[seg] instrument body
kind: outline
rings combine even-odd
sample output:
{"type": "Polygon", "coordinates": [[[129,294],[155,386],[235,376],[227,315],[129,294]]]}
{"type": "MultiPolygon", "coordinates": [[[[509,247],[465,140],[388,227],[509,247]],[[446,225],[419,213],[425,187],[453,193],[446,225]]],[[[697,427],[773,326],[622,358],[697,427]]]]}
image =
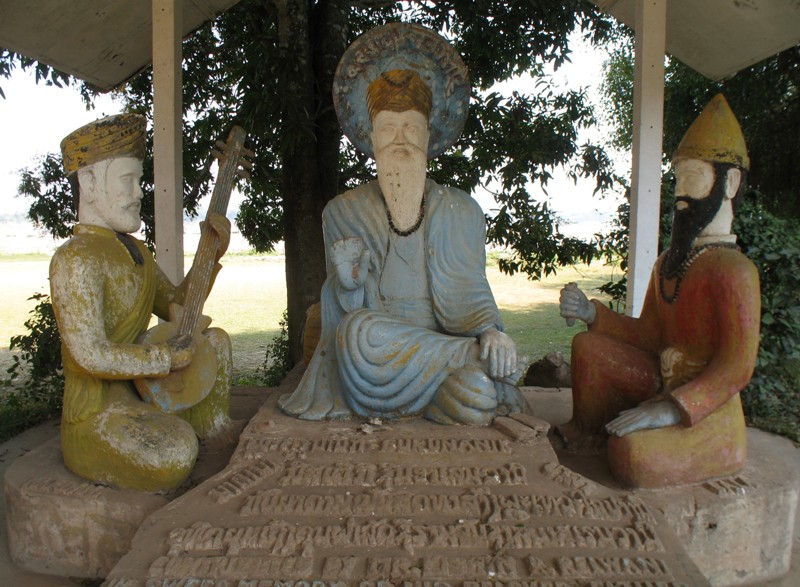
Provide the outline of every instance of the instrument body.
{"type": "MultiPolygon", "coordinates": [[[[161,411],[167,413],[181,412],[198,404],[209,395],[216,379],[218,367],[215,349],[203,332],[210,324],[211,320],[207,317],[203,316],[193,333],[195,348],[191,364],[184,369],[172,371],[165,377],[135,379],[134,383],[139,394],[146,402],[154,405],[161,411]]],[[[169,320],[152,327],[141,335],[137,342],[141,344],[156,344],[164,342],[180,334],[181,318],[184,312],[183,306],[171,304],[169,320]]]]}
{"type": "MultiPolygon", "coordinates": [[[[204,333],[212,320],[202,314],[203,306],[210,287],[220,243],[218,235],[212,230],[202,230],[200,239],[187,286],[183,306],[171,304],[169,321],[157,325],[142,334],[137,341],[141,344],[158,344],[180,335],[192,335],[195,346],[192,362],[184,369],[172,371],[165,377],[138,379],[134,381],[136,388],[143,400],[154,405],[164,412],[171,413],[183,411],[199,403],[209,395],[216,381],[218,365],[215,350],[204,333]]],[[[241,165],[248,165],[242,158],[246,134],[241,127],[234,126],[225,144],[217,143],[221,148],[218,177],[208,210],[208,215],[215,213],[225,215],[232,189],[241,165]]]]}

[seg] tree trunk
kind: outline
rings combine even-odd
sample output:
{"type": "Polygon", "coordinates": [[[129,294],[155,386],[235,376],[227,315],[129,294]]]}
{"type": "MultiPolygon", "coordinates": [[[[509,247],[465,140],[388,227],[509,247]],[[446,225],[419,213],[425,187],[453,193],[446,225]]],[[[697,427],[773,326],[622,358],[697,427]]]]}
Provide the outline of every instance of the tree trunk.
{"type": "Polygon", "coordinates": [[[340,0],[323,0],[315,6],[308,0],[287,0],[279,3],[281,11],[281,51],[285,66],[280,86],[284,92],[284,134],[282,138],[283,196],[289,343],[292,361],[296,364],[302,357],[302,332],[307,308],[319,300],[326,272],[321,220],[323,207],[338,191],[337,180],[340,133],[332,104],[331,90],[334,71],[346,43],[347,3],[340,0]]]}

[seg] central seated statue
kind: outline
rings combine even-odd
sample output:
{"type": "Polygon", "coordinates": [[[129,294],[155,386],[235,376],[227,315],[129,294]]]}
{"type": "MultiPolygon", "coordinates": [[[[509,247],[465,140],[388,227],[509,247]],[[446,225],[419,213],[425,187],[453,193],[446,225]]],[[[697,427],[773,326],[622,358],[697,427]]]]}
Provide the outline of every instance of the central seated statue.
{"type": "MultiPolygon", "coordinates": [[[[485,220],[481,208],[467,193],[426,180],[426,166],[430,151],[443,150],[441,141],[434,150],[429,143],[432,113],[441,120],[442,105],[418,71],[404,68],[381,71],[366,87],[364,99],[371,129],[369,146],[374,153],[378,179],[336,197],[324,210],[323,223],[328,275],[321,294],[322,323],[320,341],[301,382],[292,394],[281,398],[280,405],[285,412],[310,420],[348,418],[352,416],[390,418],[420,415],[443,424],[487,425],[497,415],[521,410],[525,403],[513,383],[519,368],[514,343],[506,334],[485,274],[485,220]]],[[[408,35],[432,35],[419,26],[394,24],[391,28],[404,27],[408,35]]],[[[450,145],[461,131],[450,129],[450,145]]],[[[340,121],[344,102],[341,97],[337,103],[340,121]]],[[[436,35],[438,42],[453,50],[436,35]]],[[[342,123],[348,132],[347,118],[342,123]]]]}

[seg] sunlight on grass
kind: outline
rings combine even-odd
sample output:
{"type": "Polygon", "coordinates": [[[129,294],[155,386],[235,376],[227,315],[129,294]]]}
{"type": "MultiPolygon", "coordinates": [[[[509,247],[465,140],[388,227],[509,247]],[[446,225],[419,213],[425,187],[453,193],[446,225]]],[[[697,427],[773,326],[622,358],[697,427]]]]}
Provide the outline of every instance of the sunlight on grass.
{"type": "MultiPolygon", "coordinates": [[[[226,256],[224,266],[205,305],[204,313],[213,318],[213,325],[225,329],[232,337],[235,361],[235,375],[240,379],[262,366],[266,345],[279,333],[279,322],[286,305],[285,266],[281,255],[238,254],[226,256]]],[[[561,351],[568,359],[571,338],[583,327],[567,327],[558,312],[559,289],[573,280],[591,297],[602,298],[596,288],[619,273],[599,262],[586,266],[562,269],[558,274],[537,282],[530,281],[523,275],[508,276],[499,272],[495,262],[489,262],[487,275],[502,315],[507,331],[517,343],[520,355],[527,355],[531,362],[552,351],[561,351]]],[[[49,293],[48,272],[49,258],[45,255],[0,256],[0,266],[6,278],[4,304],[0,308],[0,369],[10,366],[9,340],[11,336],[24,333],[24,322],[35,303],[27,299],[36,291],[49,293]]],[[[187,258],[186,268],[191,267],[191,259],[187,258]]]]}
{"type": "Polygon", "coordinates": [[[526,356],[532,362],[553,351],[561,351],[569,361],[571,339],[574,335],[583,330],[584,326],[567,327],[558,310],[560,288],[570,282],[575,282],[591,298],[597,298],[607,303],[608,299],[597,290],[600,285],[619,275],[614,269],[596,261],[590,266],[568,267],[538,282],[530,281],[521,275],[508,276],[500,273],[496,266],[487,268],[487,275],[502,315],[507,333],[516,341],[519,355],[526,356]]]}

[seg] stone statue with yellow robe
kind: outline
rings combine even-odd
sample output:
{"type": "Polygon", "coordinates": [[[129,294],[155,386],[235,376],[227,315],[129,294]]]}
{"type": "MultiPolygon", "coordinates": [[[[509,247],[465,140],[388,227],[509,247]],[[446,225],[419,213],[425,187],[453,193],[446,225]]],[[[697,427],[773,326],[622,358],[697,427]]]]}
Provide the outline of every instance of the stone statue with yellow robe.
{"type": "MultiPolygon", "coordinates": [[[[176,288],[156,264],[145,244],[128,234],[139,229],[145,119],[136,115],[118,115],[99,120],[75,131],[62,141],[63,162],[74,188],[78,187],[79,221],[72,237],[56,251],[50,264],[51,298],[61,338],[65,383],[61,438],[65,466],[80,477],[118,487],[143,491],[173,490],[188,477],[198,454],[198,440],[226,432],[230,424],[228,414],[232,347],[225,331],[208,328],[204,333],[215,352],[217,376],[208,395],[199,403],[176,414],[165,413],[139,398],[132,381],[144,377],[160,378],[185,368],[193,361],[196,342],[189,337],[177,337],[154,345],[137,342],[154,314],[167,319],[171,303],[182,303],[186,281],[176,288]]],[[[228,246],[230,228],[227,219],[215,215],[202,228],[220,234],[219,258],[228,246]]]]}

